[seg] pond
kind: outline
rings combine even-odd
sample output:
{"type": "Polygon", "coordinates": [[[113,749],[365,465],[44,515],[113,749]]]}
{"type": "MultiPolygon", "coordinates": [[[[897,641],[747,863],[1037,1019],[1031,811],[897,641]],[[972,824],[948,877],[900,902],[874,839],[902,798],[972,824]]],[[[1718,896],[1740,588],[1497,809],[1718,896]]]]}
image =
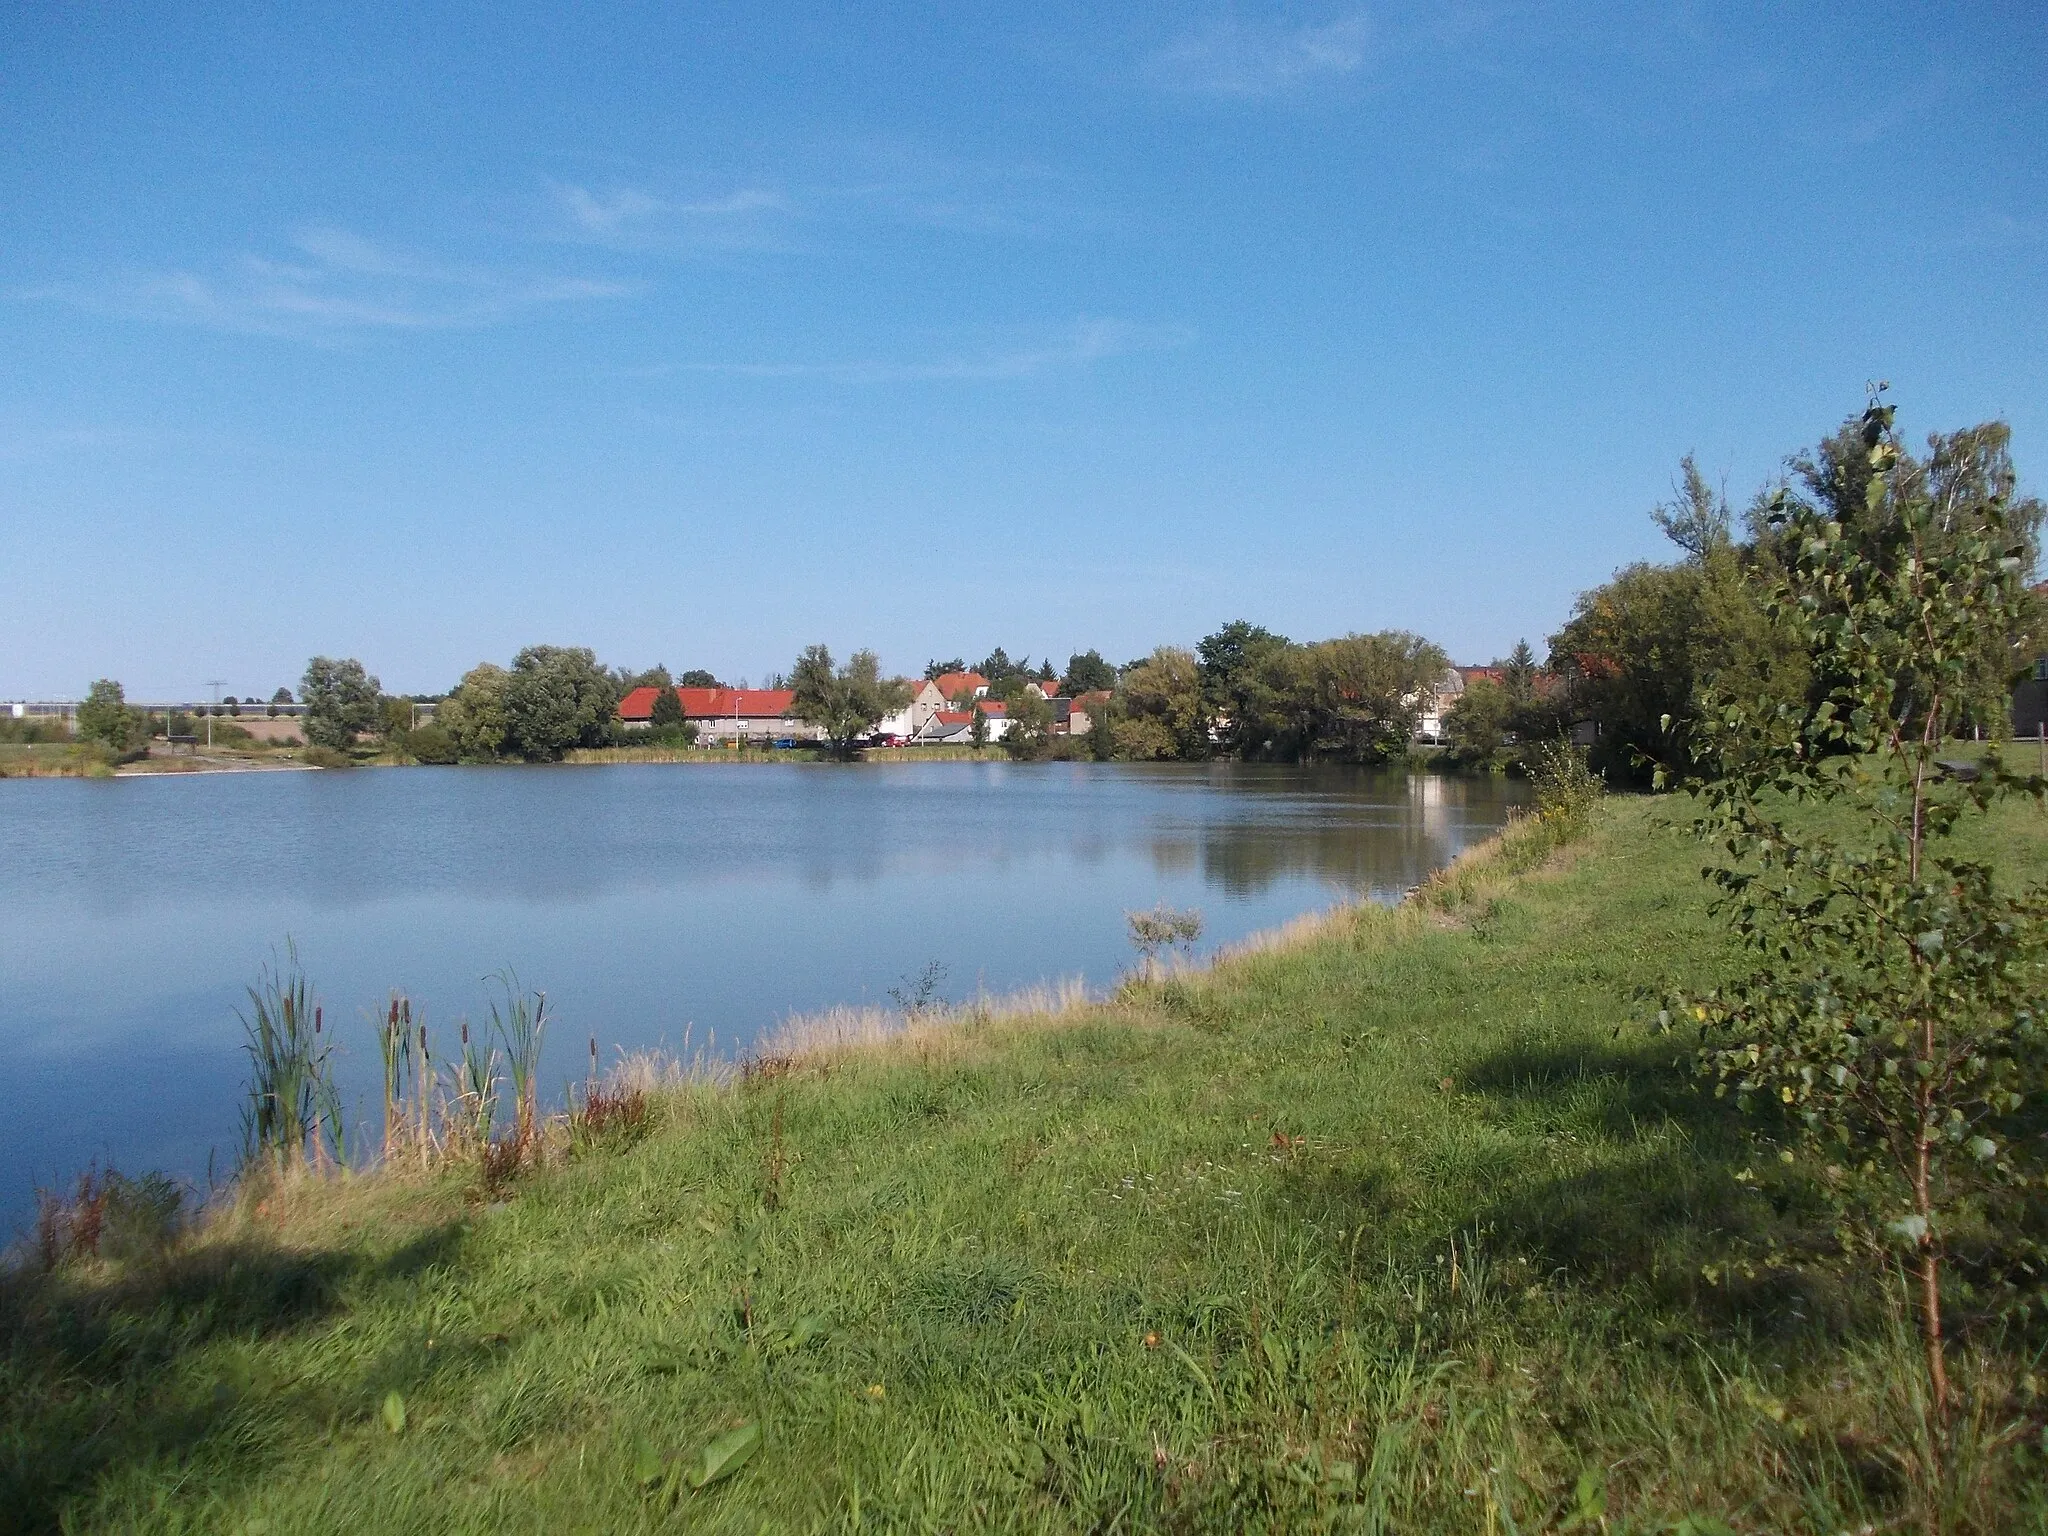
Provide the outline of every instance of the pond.
{"type": "Polygon", "coordinates": [[[1124,914],[1160,903],[1202,911],[1204,952],[1317,908],[1361,897],[1390,901],[1502,823],[1523,791],[1507,781],[1246,765],[946,764],[657,765],[181,775],[96,782],[19,779],[0,789],[0,1227],[19,1227],[36,1188],[71,1179],[90,1162],[204,1179],[231,1170],[239,1144],[245,988],[291,942],[324,1008],[352,1118],[372,1119],[378,1068],[369,1013],[400,988],[450,1044],[454,1019],[486,1017],[484,978],[509,967],[551,1003],[541,1083],[581,1081],[592,1035],[608,1061],[621,1049],[707,1047],[732,1055],[786,1016],[843,1003],[887,1004],[932,966],[949,1001],[1077,976],[1099,992],[1133,962],[1124,914]]]}

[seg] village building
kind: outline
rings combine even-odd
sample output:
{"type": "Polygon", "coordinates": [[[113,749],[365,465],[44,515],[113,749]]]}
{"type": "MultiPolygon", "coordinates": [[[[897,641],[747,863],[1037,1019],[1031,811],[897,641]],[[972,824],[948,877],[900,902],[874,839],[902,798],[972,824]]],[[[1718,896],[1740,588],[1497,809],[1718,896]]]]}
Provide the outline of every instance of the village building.
{"type": "Polygon", "coordinates": [[[987,695],[990,685],[989,678],[977,672],[946,672],[933,680],[941,695],[953,709],[957,710],[978,699],[987,695]]]}
{"type": "MultiPolygon", "coordinates": [[[[699,744],[809,742],[823,739],[823,733],[816,727],[793,718],[794,690],[782,689],[678,688],[674,689],[686,721],[696,726],[699,744]]],[[[648,729],[658,689],[650,686],[630,690],[621,700],[617,710],[622,727],[628,731],[648,729]]]]}
{"type": "Polygon", "coordinates": [[[946,698],[935,682],[929,679],[904,680],[904,685],[912,690],[910,701],[902,708],[882,718],[875,727],[875,734],[908,742],[917,739],[934,716],[947,707],[946,698]]]}

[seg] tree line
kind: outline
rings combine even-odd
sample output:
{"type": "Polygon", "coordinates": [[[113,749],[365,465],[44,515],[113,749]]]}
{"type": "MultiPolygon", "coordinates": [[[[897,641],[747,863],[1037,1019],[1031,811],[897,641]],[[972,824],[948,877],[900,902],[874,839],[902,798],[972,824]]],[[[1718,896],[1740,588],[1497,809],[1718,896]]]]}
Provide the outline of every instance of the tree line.
{"type": "MultiPolygon", "coordinates": [[[[978,671],[1009,721],[1002,749],[1015,757],[1074,756],[1139,761],[1234,759],[1375,764],[1406,757],[1421,716],[1448,692],[1457,694],[1442,723],[1451,755],[1467,764],[1514,768],[1522,751],[1572,730],[1589,739],[1591,764],[1612,783],[1684,776],[1703,699],[1716,691],[1803,705],[1837,681],[1814,664],[1795,627],[1768,599],[1786,569],[1785,535],[1773,512],[1792,493],[1835,520],[1873,560],[1907,521],[1924,511],[1937,544],[1974,533],[1975,508],[1998,504],[2033,571],[2045,509],[2039,498],[2019,497],[2007,426],[1995,421],[1927,437],[1924,456],[1905,451],[1887,475],[1872,477],[1857,417],[1813,447],[1787,456],[1782,474],[1738,516],[1689,455],[1681,461],[1671,498],[1650,511],[1677,551],[1670,562],[1636,562],[1580,596],[1539,662],[1526,641],[1458,691],[1443,647],[1398,628],[1300,642],[1244,619],[1224,624],[1189,648],[1167,644],[1118,666],[1096,649],[1072,653],[1063,669],[999,647],[970,666],[963,655],[929,661],[924,677],[978,671]],[[1091,730],[1078,737],[1055,732],[1049,685],[1069,701],[1086,697],[1091,730]]],[[[590,648],[538,645],[468,670],[425,722],[414,720],[413,700],[388,698],[357,658],[313,657],[300,684],[304,736],[316,746],[345,751],[367,736],[418,762],[556,760],[572,749],[632,742],[683,745],[695,738],[673,688],[724,686],[710,671],[607,668],[590,648]],[[657,688],[650,728],[623,738],[616,710],[629,690],[657,688]]],[[[824,645],[811,645],[766,685],[794,690],[793,716],[818,728],[831,748],[847,756],[910,697],[903,681],[884,677],[874,652],[858,649],[841,665],[824,645]]],[[[2048,635],[2041,599],[2029,593],[2017,630],[1987,625],[1974,640],[1966,718],[1996,733],[2005,723],[2013,683],[2048,635]]],[[[80,713],[80,731],[122,751],[146,741],[152,723],[122,703],[118,684],[100,680],[80,713]]],[[[975,742],[988,739],[977,710],[975,742]]]]}

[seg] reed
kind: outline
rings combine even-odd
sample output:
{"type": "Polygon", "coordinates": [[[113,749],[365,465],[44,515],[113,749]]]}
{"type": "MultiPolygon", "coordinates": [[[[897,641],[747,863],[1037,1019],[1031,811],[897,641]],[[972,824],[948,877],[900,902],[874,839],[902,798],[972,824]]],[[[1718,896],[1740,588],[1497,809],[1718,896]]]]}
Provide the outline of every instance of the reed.
{"type": "Polygon", "coordinates": [[[257,985],[247,988],[251,1012],[236,1011],[244,1027],[252,1074],[243,1113],[244,1161],[249,1165],[266,1164],[281,1172],[327,1161],[326,1138],[332,1136],[336,1162],[344,1159],[339,1098],[329,1070],[330,1047],[322,1038],[321,1008],[312,999],[292,941],[287,940],[285,963],[264,965],[257,985]]]}
{"type": "Polygon", "coordinates": [[[466,1017],[459,1024],[460,1058],[456,1067],[453,1099],[446,1117],[454,1133],[449,1139],[483,1147],[490,1143],[495,1122],[500,1080],[497,1049],[488,1041],[474,1042],[466,1017]]]}
{"type": "Polygon", "coordinates": [[[508,968],[485,980],[488,985],[494,982],[504,993],[502,1011],[496,998],[490,1004],[494,1034],[504,1041],[515,1100],[515,1134],[522,1147],[532,1141],[538,1125],[537,1078],[539,1060],[547,1019],[547,1000],[545,992],[524,993],[514,970],[508,968]]]}
{"type": "Polygon", "coordinates": [[[412,1015],[409,998],[394,990],[384,1015],[377,1020],[379,1053],[382,1070],[382,1158],[387,1163],[392,1160],[402,1142],[407,1095],[407,1076],[411,1066],[412,1015]]]}

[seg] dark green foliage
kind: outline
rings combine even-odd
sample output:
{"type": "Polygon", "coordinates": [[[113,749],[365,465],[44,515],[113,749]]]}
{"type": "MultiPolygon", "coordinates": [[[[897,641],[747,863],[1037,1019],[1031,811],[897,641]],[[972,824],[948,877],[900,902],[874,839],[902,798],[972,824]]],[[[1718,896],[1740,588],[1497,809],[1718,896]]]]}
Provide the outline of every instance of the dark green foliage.
{"type": "Polygon", "coordinates": [[[605,746],[612,740],[619,693],[616,680],[598,664],[591,649],[578,647],[530,646],[519,652],[504,684],[505,743],[509,750],[530,761],[557,761],[569,748],[605,746]]]}
{"type": "Polygon", "coordinates": [[[1771,510],[1771,536],[1782,570],[1769,610],[1810,655],[1816,686],[1810,701],[1717,690],[1708,694],[1697,733],[1703,834],[1731,857],[1710,872],[1755,966],[1746,976],[1685,1004],[1708,1029],[1704,1064],[1745,1107],[1764,1107],[1788,1158],[1803,1153],[1860,1238],[1902,1251],[1918,1273],[1917,1307],[1936,1406],[1947,1405],[1941,1276],[1958,1243],[1975,1247],[1977,1280],[2033,1306],[2047,1305],[2048,1201],[2042,1200],[2041,1085],[2048,1077],[2048,888],[2001,882],[1988,860],[1956,849],[1955,834],[2006,794],[2042,798],[2044,781],[2009,774],[1997,756],[1950,771],[1940,761],[1983,686],[1984,635],[2009,636],[2022,625],[2031,533],[2010,523],[2009,480],[1974,480],[1968,493],[1941,489],[1897,448],[1890,407],[1873,403],[1859,426],[1862,473],[1831,443],[1824,497],[1816,503],[1781,493],[1771,510]],[[1845,525],[1839,498],[1850,484],[1863,493],[1868,519],[1845,525]],[[1801,800],[1830,807],[1826,820],[1793,813],[1801,800]]]}
{"type": "Polygon", "coordinates": [[[305,708],[302,720],[305,737],[310,744],[338,751],[349,749],[359,734],[375,731],[379,724],[379,681],[367,674],[361,662],[353,658],[339,659],[316,656],[309,661],[299,692],[305,708]]]}
{"type": "Polygon", "coordinates": [[[1277,662],[1292,642],[1263,628],[1241,620],[1231,622],[1199,642],[1196,651],[1204,700],[1220,720],[1220,744],[1224,750],[1242,756],[1258,756],[1272,746],[1272,723],[1279,717],[1277,662]]]}
{"type": "Polygon", "coordinates": [[[702,669],[691,669],[683,672],[676,680],[677,686],[696,688],[716,688],[725,686],[713,673],[702,669]]]}
{"type": "Polygon", "coordinates": [[[680,727],[685,723],[685,715],[678,695],[674,686],[658,685],[658,690],[653,701],[649,718],[649,729],[656,732],[670,731],[680,727]]]}
{"type": "Polygon", "coordinates": [[[998,646],[972,669],[987,678],[992,690],[996,684],[1015,678],[1021,682],[1031,680],[1032,676],[1028,655],[1012,661],[1003,647],[998,646]]]}
{"type": "Polygon", "coordinates": [[[405,733],[401,744],[404,751],[419,763],[429,765],[450,765],[460,760],[460,750],[454,739],[446,729],[434,721],[430,720],[416,728],[405,733]]]}
{"type": "Polygon", "coordinates": [[[1089,691],[1114,689],[1117,680],[1116,669],[1103,658],[1097,650],[1091,649],[1085,652],[1071,655],[1062,683],[1062,691],[1069,699],[1089,691]]]}
{"type": "Polygon", "coordinates": [[[949,673],[965,672],[968,668],[963,658],[956,657],[951,659],[941,660],[934,659],[928,662],[924,675],[927,680],[934,680],[949,673]]]}

